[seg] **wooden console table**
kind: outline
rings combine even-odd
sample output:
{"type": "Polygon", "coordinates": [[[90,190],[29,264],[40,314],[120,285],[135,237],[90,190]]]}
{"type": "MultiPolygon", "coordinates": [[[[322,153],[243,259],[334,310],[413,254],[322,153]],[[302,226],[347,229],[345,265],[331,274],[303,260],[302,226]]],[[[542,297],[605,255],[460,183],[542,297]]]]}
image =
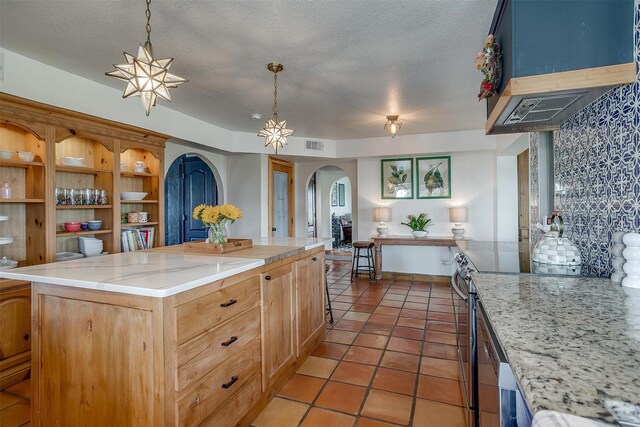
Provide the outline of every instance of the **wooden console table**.
{"type": "Polygon", "coordinates": [[[425,246],[448,247],[456,247],[456,240],[452,237],[430,237],[416,238],[409,235],[405,236],[401,235],[389,235],[384,237],[378,236],[373,236],[375,259],[374,263],[375,275],[375,279],[378,280],[382,278],[382,246],[385,245],[408,246],[425,246]]]}

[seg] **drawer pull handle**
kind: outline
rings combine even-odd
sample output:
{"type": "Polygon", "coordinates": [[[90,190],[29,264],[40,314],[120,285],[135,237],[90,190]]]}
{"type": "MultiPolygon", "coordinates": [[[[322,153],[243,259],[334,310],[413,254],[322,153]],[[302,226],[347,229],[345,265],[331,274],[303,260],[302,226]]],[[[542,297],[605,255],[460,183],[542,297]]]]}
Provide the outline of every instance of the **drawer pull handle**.
{"type": "Polygon", "coordinates": [[[230,381],[227,383],[222,384],[222,388],[227,389],[231,387],[234,383],[238,381],[238,377],[236,376],[232,376],[230,381]]]}
{"type": "Polygon", "coordinates": [[[235,336],[231,336],[229,340],[221,343],[222,346],[226,347],[230,345],[239,339],[235,336]]]}
{"type": "Polygon", "coordinates": [[[265,280],[271,280],[271,276],[269,275],[267,275],[263,278],[265,278],[265,280]]]}
{"type": "Polygon", "coordinates": [[[317,257],[312,257],[312,261],[317,261],[317,257]]]}
{"type": "Polygon", "coordinates": [[[220,304],[221,307],[225,308],[230,306],[238,302],[236,301],[238,300],[232,299],[228,301],[228,302],[220,304]]]}

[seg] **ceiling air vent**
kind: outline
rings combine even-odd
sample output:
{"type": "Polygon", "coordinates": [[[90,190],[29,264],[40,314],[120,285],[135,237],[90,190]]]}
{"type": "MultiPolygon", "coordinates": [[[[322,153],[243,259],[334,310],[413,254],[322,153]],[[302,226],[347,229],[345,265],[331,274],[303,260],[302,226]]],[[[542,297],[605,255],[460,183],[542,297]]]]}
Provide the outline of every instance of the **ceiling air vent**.
{"type": "Polygon", "coordinates": [[[324,146],[324,142],[318,141],[306,140],[305,147],[306,150],[315,151],[323,151],[324,146]]]}

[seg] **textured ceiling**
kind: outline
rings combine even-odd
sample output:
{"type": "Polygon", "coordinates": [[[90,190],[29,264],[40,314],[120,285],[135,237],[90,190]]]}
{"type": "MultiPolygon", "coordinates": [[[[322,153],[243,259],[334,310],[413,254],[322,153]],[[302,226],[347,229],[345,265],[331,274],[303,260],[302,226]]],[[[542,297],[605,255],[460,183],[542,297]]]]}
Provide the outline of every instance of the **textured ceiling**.
{"type": "MultiPolygon", "coordinates": [[[[212,1],[154,0],[152,4],[152,41],[158,57],[175,57],[172,72],[191,81],[171,91],[174,102],[159,101],[165,106],[231,130],[257,132],[262,126],[262,121],[252,121],[249,115],[256,112],[269,116],[273,95],[272,74],[265,69],[268,62],[282,62],[286,68],[279,76],[279,106],[281,119],[285,118],[299,137],[342,139],[384,136],[383,126],[386,114],[399,114],[404,124],[400,134],[411,134],[483,128],[485,118],[484,104],[475,99],[481,77],[474,67],[474,58],[489,28],[497,0],[315,0],[218,0],[212,1]]],[[[138,44],[144,41],[144,0],[108,1],[86,0],[68,1],[0,0],[0,44],[5,48],[78,75],[120,89],[125,85],[104,75],[116,63],[123,63],[122,51],[136,54],[138,44]]]]}

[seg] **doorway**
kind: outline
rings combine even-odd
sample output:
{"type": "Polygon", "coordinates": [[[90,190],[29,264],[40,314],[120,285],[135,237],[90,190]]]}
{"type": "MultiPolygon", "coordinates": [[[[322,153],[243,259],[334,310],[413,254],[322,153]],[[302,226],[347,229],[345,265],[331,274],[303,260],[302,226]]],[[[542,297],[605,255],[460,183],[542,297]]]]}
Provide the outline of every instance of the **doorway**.
{"type": "Polygon", "coordinates": [[[316,174],[314,173],[310,179],[307,188],[307,237],[317,237],[316,198],[316,174]]]}
{"type": "Polygon", "coordinates": [[[528,242],[530,234],[530,220],[529,211],[530,207],[529,188],[529,151],[528,148],[517,156],[518,195],[518,242],[528,242]]]}
{"type": "Polygon", "coordinates": [[[193,219],[192,214],[194,208],[200,204],[214,205],[218,204],[218,192],[216,179],[211,168],[203,159],[196,155],[185,154],[174,160],[169,169],[165,181],[165,245],[173,245],[191,241],[206,239],[207,235],[206,229],[201,221],[193,219]]]}
{"type": "Polygon", "coordinates": [[[270,236],[278,238],[293,237],[295,228],[294,213],[294,164],[274,157],[269,157],[269,224],[270,236]]]}

